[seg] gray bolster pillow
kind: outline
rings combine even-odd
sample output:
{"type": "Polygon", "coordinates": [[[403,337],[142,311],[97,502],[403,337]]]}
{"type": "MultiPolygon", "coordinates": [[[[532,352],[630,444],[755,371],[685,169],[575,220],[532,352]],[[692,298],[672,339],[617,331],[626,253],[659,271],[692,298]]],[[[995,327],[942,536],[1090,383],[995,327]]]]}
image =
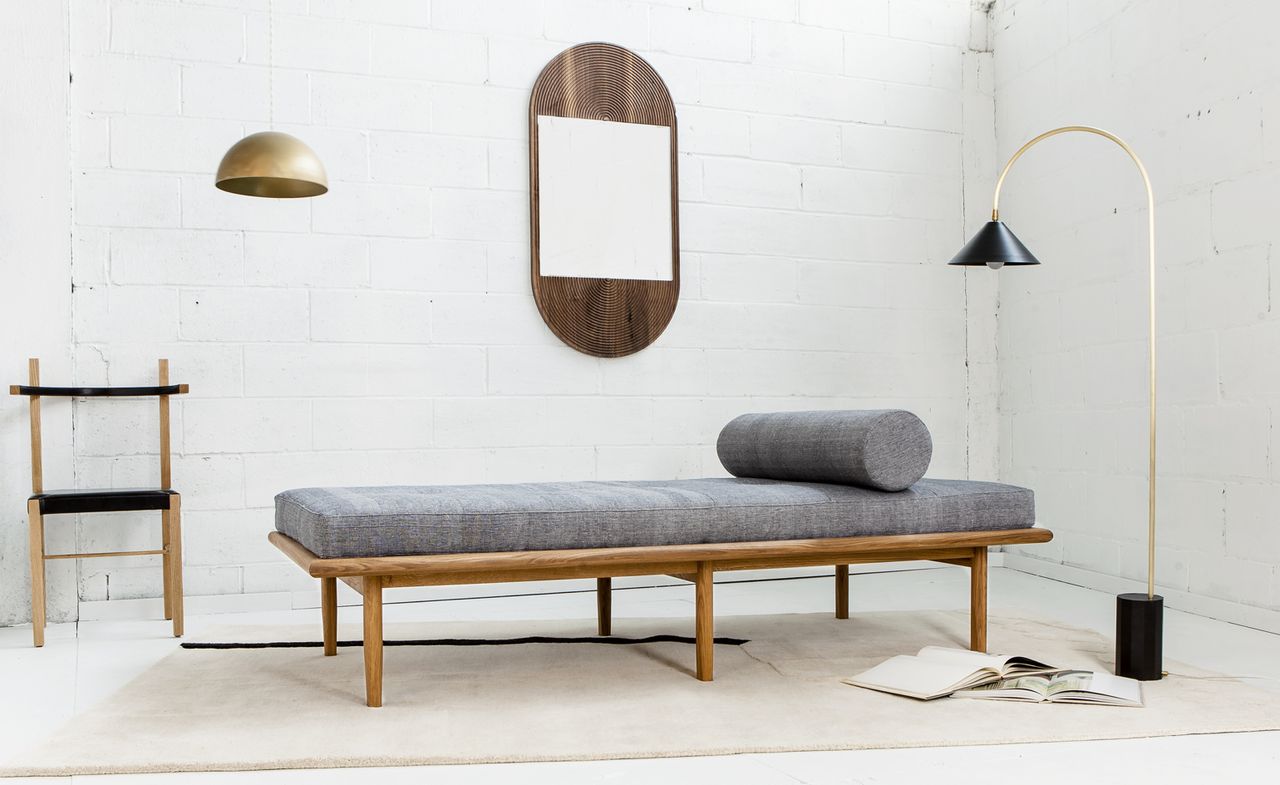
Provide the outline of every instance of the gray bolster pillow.
{"type": "Polygon", "coordinates": [[[726,470],[734,476],[743,477],[853,485],[894,492],[906,489],[924,476],[932,456],[932,441],[927,427],[915,414],[901,410],[850,410],[742,414],[723,427],[717,442],[718,457],[726,470]]]}

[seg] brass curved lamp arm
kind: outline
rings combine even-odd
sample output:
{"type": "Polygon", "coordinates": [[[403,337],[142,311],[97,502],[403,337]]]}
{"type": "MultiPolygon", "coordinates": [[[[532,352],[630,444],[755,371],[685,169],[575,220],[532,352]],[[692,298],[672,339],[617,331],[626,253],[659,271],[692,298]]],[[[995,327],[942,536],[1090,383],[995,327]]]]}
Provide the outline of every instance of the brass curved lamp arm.
{"type": "Polygon", "coordinates": [[[1002,170],[996,182],[993,200],[992,221],[999,221],[999,200],[1002,187],[1012,165],[1034,145],[1048,138],[1068,132],[1083,132],[1103,137],[1113,142],[1125,151],[1137,167],[1146,189],[1148,213],[1149,325],[1149,460],[1148,493],[1149,498],[1147,596],[1154,597],[1156,513],[1156,270],[1155,243],[1155,207],[1153,191],[1147,170],[1131,146],[1116,135],[1096,127],[1073,125],[1056,128],[1040,134],[1021,146],[1010,158],[1002,170]]]}

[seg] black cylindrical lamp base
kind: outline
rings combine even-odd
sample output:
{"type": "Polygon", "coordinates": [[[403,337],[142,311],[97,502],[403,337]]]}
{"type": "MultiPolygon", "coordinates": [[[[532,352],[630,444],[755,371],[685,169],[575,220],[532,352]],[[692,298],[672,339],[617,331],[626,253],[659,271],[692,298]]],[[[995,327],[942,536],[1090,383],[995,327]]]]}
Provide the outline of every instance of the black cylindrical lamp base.
{"type": "Polygon", "coordinates": [[[1163,600],[1161,596],[1149,596],[1144,593],[1127,593],[1118,595],[1116,614],[1117,623],[1115,671],[1117,675],[1145,681],[1162,679],[1162,634],[1163,600]]]}

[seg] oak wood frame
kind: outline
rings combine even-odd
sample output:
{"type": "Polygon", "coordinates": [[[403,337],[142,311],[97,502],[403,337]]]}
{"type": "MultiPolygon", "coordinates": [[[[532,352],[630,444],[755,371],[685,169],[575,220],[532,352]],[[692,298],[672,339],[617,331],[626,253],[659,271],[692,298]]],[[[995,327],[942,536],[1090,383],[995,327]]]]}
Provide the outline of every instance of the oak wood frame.
{"type": "Polygon", "coordinates": [[[27,396],[29,401],[30,439],[33,496],[28,500],[29,550],[31,578],[33,643],[38,648],[45,644],[46,610],[45,562],[51,560],[135,556],[162,556],[164,619],[172,620],[173,636],[182,637],[184,624],[181,543],[181,495],[171,491],[171,452],[170,395],[188,393],[187,384],[169,385],[169,360],[158,359],[158,387],[106,387],[86,388],[41,386],[39,358],[28,358],[29,385],[10,385],[10,394],[27,396]],[[44,492],[42,448],[41,397],[140,397],[157,396],[160,433],[159,455],[160,469],[160,489],[169,491],[166,509],[161,509],[161,548],[145,550],[48,554],[45,550],[44,519],[47,513],[42,509],[41,496],[44,492]]]}
{"type": "Polygon", "coordinates": [[[382,596],[386,588],[582,578],[597,579],[598,631],[603,636],[611,633],[611,577],[634,575],[672,575],[695,583],[695,677],[705,682],[713,679],[713,581],[715,571],[836,565],[836,617],[848,618],[848,565],[891,561],[930,560],[966,566],[971,569],[971,649],[986,651],[988,547],[1048,542],[1054,536],[1048,529],[1032,528],[1000,531],[962,532],[734,543],[382,557],[321,558],[284,533],[270,532],[269,540],[311,576],[321,580],[324,654],[336,654],[336,580],[343,580],[363,597],[366,704],[372,707],[382,706],[382,596]]]}

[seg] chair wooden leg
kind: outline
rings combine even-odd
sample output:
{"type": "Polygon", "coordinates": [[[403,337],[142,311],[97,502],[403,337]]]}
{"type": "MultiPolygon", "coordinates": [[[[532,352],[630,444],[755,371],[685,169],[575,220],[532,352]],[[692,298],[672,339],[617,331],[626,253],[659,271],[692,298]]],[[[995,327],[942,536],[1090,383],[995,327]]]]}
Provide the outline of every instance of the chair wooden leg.
{"type": "Polygon", "coordinates": [[[333,656],[337,654],[337,578],[321,578],[321,594],[323,641],[323,652],[325,656],[333,656]]]}
{"type": "Polygon", "coordinates": [[[611,577],[597,578],[597,603],[598,625],[598,636],[611,636],[611,577]]]}
{"type": "Polygon", "coordinates": [[[382,707],[383,647],[383,605],[382,600],[383,578],[377,575],[363,578],[364,597],[363,602],[363,617],[364,621],[363,640],[364,666],[366,690],[366,705],[370,707],[382,707]]]}
{"type": "Polygon", "coordinates": [[[181,496],[175,493],[170,498],[170,508],[163,513],[165,528],[168,532],[167,557],[168,589],[165,593],[168,597],[168,610],[171,614],[174,637],[181,637],[184,633],[183,559],[181,532],[181,496]]]}
{"type": "Polygon", "coordinates": [[[987,599],[988,577],[988,551],[986,547],[974,548],[970,567],[971,571],[971,650],[984,653],[987,648],[987,599]]]}
{"type": "Polygon", "coordinates": [[[849,565],[835,565],[835,618],[840,619],[849,619],[849,614],[849,565]]]}
{"type": "Polygon", "coordinates": [[[46,610],[44,556],[44,530],[43,519],[38,500],[29,500],[28,505],[32,607],[31,611],[34,647],[43,647],[45,640],[46,610]]]}
{"type": "Polygon", "coordinates": [[[712,564],[700,561],[697,565],[696,580],[695,616],[696,638],[696,679],[703,681],[711,681],[713,677],[714,645],[713,588],[713,573],[712,564]]]}
{"type": "Polygon", "coordinates": [[[169,515],[167,511],[161,510],[162,569],[163,601],[164,619],[169,620],[173,619],[172,604],[172,559],[169,515]]]}

